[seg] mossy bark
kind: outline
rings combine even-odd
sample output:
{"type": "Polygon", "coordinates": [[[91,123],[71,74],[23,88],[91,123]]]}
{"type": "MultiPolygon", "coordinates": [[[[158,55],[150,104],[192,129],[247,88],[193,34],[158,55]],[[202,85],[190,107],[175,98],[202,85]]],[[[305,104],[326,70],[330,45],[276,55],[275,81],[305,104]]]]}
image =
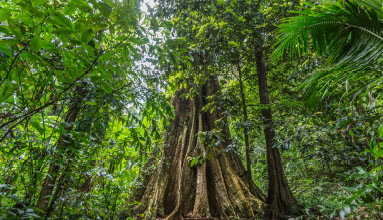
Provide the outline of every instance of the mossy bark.
{"type": "Polygon", "coordinates": [[[140,203],[132,209],[137,216],[145,216],[144,219],[155,219],[159,217],[170,219],[181,219],[185,217],[194,217],[207,218],[211,217],[227,219],[231,216],[241,218],[253,218],[263,215],[263,210],[265,206],[264,197],[261,191],[251,182],[246,178],[246,171],[241,162],[239,156],[232,152],[221,151],[230,143],[230,134],[227,126],[221,128],[224,138],[217,150],[213,151],[196,136],[200,133],[210,131],[216,127],[214,121],[223,117],[219,111],[206,112],[201,109],[207,104],[207,97],[216,93],[218,89],[218,81],[214,76],[210,79],[193,100],[181,98],[184,91],[178,91],[173,101],[175,112],[175,117],[169,126],[165,141],[163,156],[160,163],[154,171],[144,177],[142,188],[137,189],[132,198],[140,203]],[[207,154],[213,154],[212,158],[192,167],[187,157],[207,154]],[[249,189],[250,183],[256,193],[251,193],[249,189]]]}

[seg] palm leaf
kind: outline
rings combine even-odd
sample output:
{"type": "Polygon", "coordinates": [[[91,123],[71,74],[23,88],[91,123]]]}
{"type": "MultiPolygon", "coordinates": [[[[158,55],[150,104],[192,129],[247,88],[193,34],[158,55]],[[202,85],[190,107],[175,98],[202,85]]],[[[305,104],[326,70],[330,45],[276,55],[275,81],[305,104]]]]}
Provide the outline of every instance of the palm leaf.
{"type": "Polygon", "coordinates": [[[382,78],[376,76],[377,71],[382,73],[383,47],[383,16],[382,3],[377,0],[366,0],[338,1],[327,3],[309,9],[301,7],[301,11],[294,11],[299,15],[294,17],[286,18],[279,27],[279,33],[280,39],[276,44],[276,48],[272,56],[278,59],[288,52],[292,58],[301,56],[309,50],[315,51],[318,56],[326,57],[326,62],[323,68],[313,73],[310,78],[303,83],[301,87],[304,88],[307,96],[312,99],[318,98],[323,99],[330,96],[334,93],[344,89],[345,83],[353,83],[348,85],[347,91],[342,91],[347,95],[355,96],[357,94],[361,94],[363,89],[371,89],[381,84],[375,81],[382,78]]]}

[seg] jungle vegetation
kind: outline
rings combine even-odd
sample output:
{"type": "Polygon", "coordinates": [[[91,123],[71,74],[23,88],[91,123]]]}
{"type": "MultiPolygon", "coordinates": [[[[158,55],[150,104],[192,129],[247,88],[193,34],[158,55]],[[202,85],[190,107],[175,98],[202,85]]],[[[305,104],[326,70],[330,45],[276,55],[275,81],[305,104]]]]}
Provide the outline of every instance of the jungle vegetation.
{"type": "Polygon", "coordinates": [[[154,1],[132,0],[0,0],[0,219],[292,219],[383,219],[383,0],[204,0],[158,0],[154,1]]]}

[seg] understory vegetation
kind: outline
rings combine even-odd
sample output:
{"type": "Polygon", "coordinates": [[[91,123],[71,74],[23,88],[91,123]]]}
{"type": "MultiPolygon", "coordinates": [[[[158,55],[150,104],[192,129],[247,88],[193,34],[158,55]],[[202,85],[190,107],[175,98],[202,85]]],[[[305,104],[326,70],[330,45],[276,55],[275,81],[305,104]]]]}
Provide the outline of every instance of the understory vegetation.
{"type": "Polygon", "coordinates": [[[277,0],[159,0],[155,1],[129,0],[0,0],[0,219],[281,219],[383,219],[383,2],[379,0],[325,0],[321,1],[277,0]]]}

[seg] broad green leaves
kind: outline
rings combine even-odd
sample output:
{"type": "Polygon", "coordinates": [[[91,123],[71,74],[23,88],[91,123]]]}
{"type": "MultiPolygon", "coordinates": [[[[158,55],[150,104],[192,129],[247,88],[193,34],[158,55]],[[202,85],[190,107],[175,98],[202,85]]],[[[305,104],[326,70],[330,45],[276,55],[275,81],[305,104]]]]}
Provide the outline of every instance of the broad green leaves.
{"type": "Polygon", "coordinates": [[[41,41],[40,37],[36,36],[37,37],[34,37],[30,40],[29,45],[28,45],[31,50],[35,52],[37,52],[41,49],[42,45],[42,39],[41,41]]]}
{"type": "MultiPolygon", "coordinates": [[[[60,188],[62,184],[59,176],[63,173],[71,179],[67,182],[75,194],[69,191],[59,195],[64,215],[75,219],[72,207],[78,207],[77,201],[91,201],[92,205],[82,204],[83,208],[91,210],[88,218],[108,218],[116,215],[116,200],[119,206],[124,204],[122,197],[126,198],[138,173],[138,164],[161,138],[161,133],[172,113],[166,98],[158,93],[158,76],[151,74],[148,64],[142,65],[146,56],[159,48],[159,45],[152,46],[152,52],[147,49],[149,42],[147,30],[140,21],[138,1],[100,1],[90,0],[16,1],[0,1],[0,131],[1,167],[0,174],[2,183],[12,187],[13,191],[7,191],[1,195],[2,205],[0,209],[0,218],[18,218],[22,216],[45,215],[42,211],[29,212],[36,207],[44,180],[58,177],[54,187],[60,188]],[[31,196],[27,206],[28,213],[23,209],[16,210],[16,217],[9,213],[25,191],[31,196]],[[60,172],[53,174],[48,172],[53,163],[60,167],[60,172]],[[111,198],[110,204],[103,203],[102,197],[111,198]],[[102,213],[98,213],[98,208],[115,211],[102,213]],[[88,184],[90,188],[84,191],[83,184],[88,184]],[[94,197],[86,198],[88,192],[94,197]],[[107,181],[108,188],[103,187],[107,181]]],[[[59,215],[54,209],[52,218],[59,215]]]]}
{"type": "Polygon", "coordinates": [[[10,10],[8,9],[10,8],[2,8],[4,7],[0,8],[0,22],[2,22],[9,18],[9,17],[11,14],[10,10]]]}
{"type": "Polygon", "coordinates": [[[85,29],[81,34],[81,41],[85,43],[89,43],[93,38],[93,34],[94,34],[92,30],[93,29],[88,28],[90,29],[85,29]]]}

